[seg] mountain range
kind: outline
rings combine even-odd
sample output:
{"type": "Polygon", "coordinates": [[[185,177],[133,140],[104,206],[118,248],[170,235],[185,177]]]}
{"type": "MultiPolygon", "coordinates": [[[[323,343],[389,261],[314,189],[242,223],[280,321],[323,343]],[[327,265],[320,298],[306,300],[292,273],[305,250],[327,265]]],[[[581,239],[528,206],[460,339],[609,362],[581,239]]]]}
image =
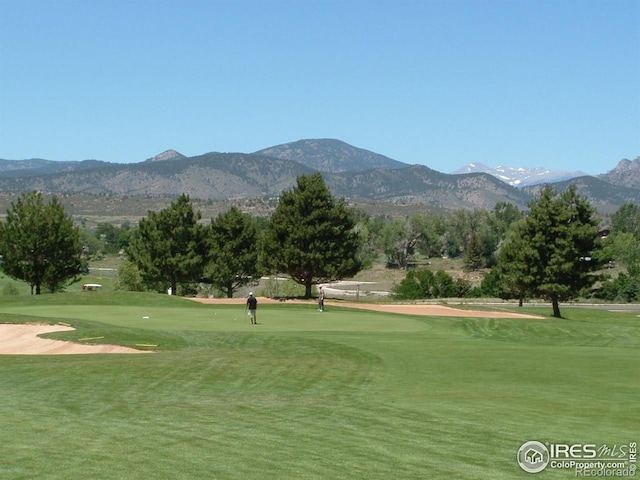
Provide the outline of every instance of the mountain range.
{"type": "Polygon", "coordinates": [[[552,170],[542,167],[537,167],[529,168],[525,167],[499,166],[492,168],[480,163],[469,163],[468,165],[452,172],[453,174],[474,173],[487,173],[513,186],[520,187],[549,183],[556,183],[578,177],[587,176],[587,173],[580,171],[569,172],[552,170]]]}
{"type": "Polygon", "coordinates": [[[441,173],[423,165],[411,165],[332,139],[309,139],[270,147],[251,153],[223,153],[213,152],[189,158],[172,149],[138,163],[123,164],[92,160],[75,162],[38,159],[24,160],[0,160],[0,193],[15,193],[36,190],[60,194],[176,196],[186,192],[194,199],[212,200],[277,197],[284,190],[291,188],[299,175],[320,171],[333,195],[355,201],[412,203],[447,209],[493,208],[497,202],[510,202],[522,208],[539,192],[543,183],[554,183],[559,191],[573,184],[602,213],[611,213],[624,203],[640,203],[640,156],[633,161],[622,159],[612,171],[593,177],[575,172],[556,176],[553,182],[551,172],[538,172],[521,169],[490,169],[480,164],[452,174],[441,173]],[[544,177],[542,184],[531,179],[544,177]]]}

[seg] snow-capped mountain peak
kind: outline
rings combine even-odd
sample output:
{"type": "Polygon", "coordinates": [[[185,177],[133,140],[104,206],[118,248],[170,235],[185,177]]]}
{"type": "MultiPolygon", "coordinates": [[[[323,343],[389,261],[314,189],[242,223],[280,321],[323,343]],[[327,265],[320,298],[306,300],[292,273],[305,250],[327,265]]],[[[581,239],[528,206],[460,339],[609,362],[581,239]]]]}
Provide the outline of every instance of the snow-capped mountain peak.
{"type": "Polygon", "coordinates": [[[545,183],[552,183],[559,182],[582,176],[589,175],[580,171],[571,172],[550,170],[543,167],[514,167],[507,165],[500,165],[494,168],[489,167],[479,162],[472,162],[461,168],[450,173],[454,174],[477,173],[486,173],[491,175],[512,186],[521,187],[545,183]]]}

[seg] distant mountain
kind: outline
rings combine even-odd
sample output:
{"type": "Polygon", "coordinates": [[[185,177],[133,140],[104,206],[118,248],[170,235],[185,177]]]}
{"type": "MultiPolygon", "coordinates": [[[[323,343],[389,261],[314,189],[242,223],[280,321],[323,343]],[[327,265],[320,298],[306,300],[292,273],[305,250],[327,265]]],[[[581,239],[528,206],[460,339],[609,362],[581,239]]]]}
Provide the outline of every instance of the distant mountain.
{"type": "Polygon", "coordinates": [[[44,169],[51,165],[57,165],[61,163],[66,164],[70,162],[58,162],[50,160],[40,159],[11,160],[0,159],[0,173],[3,173],[15,171],[22,172],[40,170],[44,169]]]}
{"type": "Polygon", "coordinates": [[[200,199],[250,198],[270,196],[278,196],[283,190],[291,187],[299,175],[313,173],[313,170],[298,163],[248,154],[211,153],[194,157],[186,157],[178,161],[147,161],[131,164],[110,164],[104,167],[74,172],[57,173],[48,175],[7,178],[0,176],[0,192],[18,192],[36,190],[59,193],[82,193],[95,194],[175,196],[185,193],[200,199]]]}
{"type": "MultiPolygon", "coordinates": [[[[587,198],[594,207],[601,213],[613,213],[618,209],[620,205],[628,203],[640,204],[640,189],[627,187],[613,184],[592,176],[583,176],[566,181],[553,184],[554,189],[560,192],[564,191],[572,185],[575,185],[578,193],[587,198]]],[[[541,184],[522,188],[522,191],[533,197],[538,196],[544,185],[541,184]]]]}
{"type": "Polygon", "coordinates": [[[8,160],[0,159],[0,175],[3,177],[16,177],[45,175],[63,172],[76,172],[111,165],[110,163],[96,160],[72,161],[57,161],[41,159],[15,160],[8,160]]]}
{"type": "Polygon", "coordinates": [[[187,157],[174,150],[170,149],[144,161],[148,162],[165,161],[172,160],[179,160],[187,158],[187,157]]]}
{"type": "Polygon", "coordinates": [[[475,162],[467,165],[453,172],[453,174],[476,173],[486,173],[491,175],[512,186],[521,187],[541,184],[546,183],[555,183],[587,175],[586,173],[579,171],[572,172],[548,170],[548,169],[541,167],[528,168],[524,167],[500,166],[492,168],[480,163],[475,162]]]}
{"type": "Polygon", "coordinates": [[[298,162],[317,171],[332,173],[362,171],[372,169],[394,169],[407,167],[407,164],[370,151],[355,147],[339,140],[331,139],[308,139],[274,146],[255,152],[255,154],[298,162]]]}
{"type": "Polygon", "coordinates": [[[524,209],[531,198],[527,194],[514,187],[510,186],[490,175],[482,173],[455,175],[441,173],[421,165],[414,165],[399,169],[388,170],[377,169],[360,172],[346,172],[325,176],[327,184],[335,194],[344,198],[403,203],[422,203],[445,209],[466,209],[485,208],[492,209],[496,203],[503,201],[512,203],[524,209]]]}
{"type": "MultiPolygon", "coordinates": [[[[317,171],[297,162],[259,155],[211,153],[178,161],[159,161],[130,164],[117,164],[85,171],[13,178],[0,178],[0,192],[13,192],[37,190],[46,192],[86,194],[175,196],[188,192],[193,199],[230,199],[275,197],[294,186],[297,176],[317,171]]],[[[416,165],[397,169],[370,169],[360,172],[322,173],[327,185],[336,196],[354,200],[381,201],[404,203],[425,203],[442,208],[491,208],[499,201],[509,201],[523,208],[529,199],[525,194],[487,174],[451,175],[437,172],[424,166],[416,165]]]]}
{"type": "MultiPolygon", "coordinates": [[[[353,201],[380,202],[450,209],[493,208],[497,202],[508,202],[525,209],[532,198],[538,194],[543,184],[527,185],[525,172],[502,169],[499,176],[482,171],[452,174],[441,173],[422,165],[409,165],[347,144],[337,140],[318,139],[300,141],[271,147],[252,154],[238,153],[212,153],[191,157],[169,150],[139,163],[121,164],[89,160],[81,162],[57,162],[39,159],[15,161],[0,159],[0,192],[9,194],[35,190],[59,194],[76,194],[174,197],[186,192],[195,200],[256,199],[274,198],[294,186],[298,176],[320,171],[333,194],[353,201]],[[520,174],[518,188],[510,184],[515,182],[520,174]]],[[[640,157],[634,161],[622,160],[614,170],[598,177],[581,176],[553,184],[559,190],[573,183],[601,212],[614,212],[622,203],[640,203],[640,191],[637,174],[640,169],[640,157]]],[[[535,168],[526,173],[530,179],[536,176],[535,168]]],[[[480,171],[488,167],[476,164],[472,167],[480,171]]],[[[552,181],[546,176],[545,184],[552,181]]]]}
{"type": "Polygon", "coordinates": [[[633,188],[640,188],[640,157],[636,157],[633,161],[626,159],[622,159],[613,170],[610,171],[605,174],[598,175],[599,179],[606,181],[612,184],[633,188]]]}

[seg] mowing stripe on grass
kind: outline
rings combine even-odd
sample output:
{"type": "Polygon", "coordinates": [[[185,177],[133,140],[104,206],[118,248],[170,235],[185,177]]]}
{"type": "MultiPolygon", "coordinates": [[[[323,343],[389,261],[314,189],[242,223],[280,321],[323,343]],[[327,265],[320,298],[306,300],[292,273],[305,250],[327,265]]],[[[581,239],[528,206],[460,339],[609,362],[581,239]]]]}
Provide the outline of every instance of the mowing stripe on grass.
{"type": "MultiPolygon", "coordinates": [[[[136,295],[117,296],[118,303],[99,296],[95,305],[82,298],[83,306],[56,295],[21,305],[0,302],[0,320],[21,321],[41,321],[49,315],[73,323],[77,331],[49,335],[67,340],[103,335],[122,345],[162,345],[162,351],[153,355],[104,355],[60,357],[0,356],[0,445],[0,477],[13,480],[85,478],[108,480],[135,478],[197,479],[205,478],[268,479],[527,478],[516,462],[517,449],[526,441],[622,444],[636,439],[640,426],[633,408],[640,393],[640,329],[636,316],[588,310],[565,310],[566,320],[501,320],[412,317],[342,309],[322,313],[291,305],[277,305],[259,310],[259,325],[252,328],[236,306],[215,309],[136,295]]],[[[544,471],[544,478],[567,478],[567,472],[544,471]]]]}

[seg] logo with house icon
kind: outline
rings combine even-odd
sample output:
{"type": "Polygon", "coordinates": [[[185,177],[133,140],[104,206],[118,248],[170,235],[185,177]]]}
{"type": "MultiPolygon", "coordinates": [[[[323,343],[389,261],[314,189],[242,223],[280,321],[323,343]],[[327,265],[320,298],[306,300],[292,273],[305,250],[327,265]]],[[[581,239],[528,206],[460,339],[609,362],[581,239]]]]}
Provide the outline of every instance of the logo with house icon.
{"type": "Polygon", "coordinates": [[[518,463],[523,470],[529,473],[537,473],[545,469],[549,462],[550,456],[547,447],[543,444],[537,441],[527,441],[519,448],[517,457],[518,463]]]}

